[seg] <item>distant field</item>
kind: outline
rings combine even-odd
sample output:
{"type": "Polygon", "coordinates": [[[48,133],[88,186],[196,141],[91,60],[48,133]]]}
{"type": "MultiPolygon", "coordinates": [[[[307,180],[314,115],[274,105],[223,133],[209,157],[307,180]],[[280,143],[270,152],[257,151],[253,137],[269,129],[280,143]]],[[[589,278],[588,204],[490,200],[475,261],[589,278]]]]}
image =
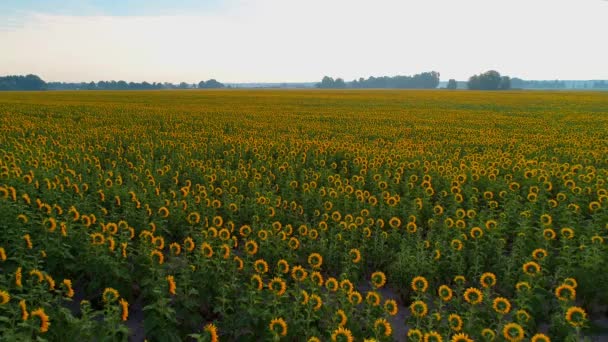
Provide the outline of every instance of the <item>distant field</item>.
{"type": "Polygon", "coordinates": [[[25,341],[41,337],[52,341],[125,340],[172,341],[187,340],[254,341],[271,340],[304,341],[401,340],[424,341],[544,341],[575,341],[600,332],[608,304],[608,184],[608,92],[331,90],[178,91],[0,92],[0,339],[25,341]]]}

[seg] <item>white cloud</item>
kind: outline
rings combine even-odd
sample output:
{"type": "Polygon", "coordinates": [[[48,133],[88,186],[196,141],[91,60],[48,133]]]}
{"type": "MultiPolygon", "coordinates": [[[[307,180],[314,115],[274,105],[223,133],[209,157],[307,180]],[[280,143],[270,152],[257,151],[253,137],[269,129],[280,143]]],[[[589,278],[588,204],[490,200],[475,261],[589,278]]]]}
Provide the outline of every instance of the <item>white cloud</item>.
{"type": "Polygon", "coordinates": [[[533,79],[575,79],[608,78],[608,48],[605,43],[605,19],[608,15],[608,3],[597,0],[520,0],[502,1],[484,0],[366,1],[326,0],[290,1],[268,0],[254,1],[240,0],[226,11],[182,16],[68,16],[33,14],[26,16],[21,26],[13,25],[1,31],[0,74],[37,73],[47,80],[80,81],[119,79],[131,81],[183,81],[194,82],[213,77],[226,82],[267,81],[316,81],[326,74],[350,79],[371,76],[405,74],[434,70],[440,71],[443,78],[465,79],[471,74],[494,68],[505,74],[533,79]]]}

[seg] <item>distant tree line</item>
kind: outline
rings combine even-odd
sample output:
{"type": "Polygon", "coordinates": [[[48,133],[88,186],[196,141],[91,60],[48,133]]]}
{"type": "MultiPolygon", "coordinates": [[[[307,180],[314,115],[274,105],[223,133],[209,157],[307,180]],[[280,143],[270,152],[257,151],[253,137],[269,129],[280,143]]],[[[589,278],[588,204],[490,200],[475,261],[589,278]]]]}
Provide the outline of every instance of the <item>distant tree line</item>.
{"type": "Polygon", "coordinates": [[[593,85],[593,88],[596,89],[608,89],[608,81],[602,80],[600,81],[595,81],[593,85]]]}
{"type": "Polygon", "coordinates": [[[225,85],[213,79],[206,81],[202,81],[197,85],[183,82],[176,84],[165,82],[164,83],[158,82],[151,83],[145,82],[138,83],[134,82],[118,81],[104,81],[85,83],[87,82],[77,83],[51,82],[48,83],[48,89],[51,90],[149,90],[172,89],[194,89],[198,88],[202,89],[219,88],[223,88],[225,85]]]}
{"type": "Polygon", "coordinates": [[[25,76],[8,76],[0,77],[0,91],[14,91],[21,90],[32,91],[43,90],[47,89],[47,84],[39,77],[35,75],[30,74],[25,76]]]}
{"type": "Polygon", "coordinates": [[[387,76],[379,77],[369,77],[368,79],[360,78],[351,82],[346,82],[341,78],[334,79],[328,76],[324,77],[321,82],[316,84],[316,88],[332,88],[336,89],[345,88],[387,88],[410,89],[432,89],[438,86],[440,79],[440,73],[433,71],[414,75],[412,76],[402,76],[400,75],[392,77],[387,76]]]}
{"type": "Polygon", "coordinates": [[[560,81],[556,80],[552,81],[547,80],[541,81],[529,80],[525,80],[518,78],[514,78],[510,81],[513,88],[529,89],[566,89],[566,84],[564,81],[560,81]]]}
{"type": "Polygon", "coordinates": [[[0,77],[0,91],[56,90],[148,90],[171,89],[191,89],[195,88],[204,89],[210,89],[225,88],[223,84],[214,79],[203,81],[197,84],[191,84],[184,82],[176,84],[165,82],[164,83],[158,82],[151,83],[147,82],[135,83],[137,82],[115,81],[83,82],[72,83],[68,82],[46,82],[38,76],[32,74],[24,76],[8,76],[0,77]]]}

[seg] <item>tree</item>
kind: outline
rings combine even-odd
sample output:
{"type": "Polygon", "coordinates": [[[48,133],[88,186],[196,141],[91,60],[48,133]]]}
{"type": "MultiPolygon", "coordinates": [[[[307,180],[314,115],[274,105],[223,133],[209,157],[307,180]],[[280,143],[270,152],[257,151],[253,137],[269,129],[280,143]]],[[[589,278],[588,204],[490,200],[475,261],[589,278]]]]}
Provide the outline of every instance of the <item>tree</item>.
{"type": "Polygon", "coordinates": [[[205,82],[206,81],[203,81],[199,82],[198,87],[198,88],[203,89],[216,89],[223,88],[226,86],[214,79],[211,79],[205,82]]]}
{"type": "Polygon", "coordinates": [[[324,76],[321,82],[316,84],[315,86],[318,88],[333,88],[335,84],[335,82],[333,78],[326,76],[324,76]]]}
{"type": "Polygon", "coordinates": [[[488,90],[509,89],[511,85],[510,82],[510,78],[506,76],[501,77],[500,73],[494,70],[491,70],[484,73],[478,75],[474,75],[469,78],[467,85],[469,89],[476,90],[488,90]]]}
{"type": "Polygon", "coordinates": [[[341,78],[336,78],[334,82],[334,88],[346,88],[346,85],[343,79],[341,78]]]}
{"type": "Polygon", "coordinates": [[[30,74],[25,76],[10,76],[0,77],[0,90],[12,90],[16,91],[21,90],[34,91],[47,89],[47,84],[39,77],[35,75],[30,74]]]}
{"type": "Polygon", "coordinates": [[[479,77],[478,75],[474,75],[470,77],[467,83],[467,85],[468,89],[472,90],[476,90],[481,89],[479,77]]]}
{"type": "Polygon", "coordinates": [[[499,86],[499,89],[503,90],[507,90],[511,88],[511,80],[509,76],[502,76],[501,79],[499,86]]]}
{"type": "Polygon", "coordinates": [[[447,88],[448,89],[457,89],[457,83],[455,79],[451,79],[448,81],[447,88]]]}

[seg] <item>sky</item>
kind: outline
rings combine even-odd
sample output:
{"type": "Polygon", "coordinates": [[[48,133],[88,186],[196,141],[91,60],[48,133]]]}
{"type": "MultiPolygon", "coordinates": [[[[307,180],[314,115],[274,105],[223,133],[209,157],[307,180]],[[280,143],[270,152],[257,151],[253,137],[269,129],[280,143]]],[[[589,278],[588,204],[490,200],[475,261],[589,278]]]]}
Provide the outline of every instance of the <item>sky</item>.
{"type": "Polygon", "coordinates": [[[359,77],[409,75],[432,70],[440,72],[442,80],[466,80],[471,75],[493,69],[505,75],[527,79],[608,79],[608,1],[600,0],[255,0],[0,0],[0,75],[34,73],[49,81],[86,82],[104,80],[193,83],[212,78],[225,82],[316,82],[326,75],[352,80],[359,77]]]}

